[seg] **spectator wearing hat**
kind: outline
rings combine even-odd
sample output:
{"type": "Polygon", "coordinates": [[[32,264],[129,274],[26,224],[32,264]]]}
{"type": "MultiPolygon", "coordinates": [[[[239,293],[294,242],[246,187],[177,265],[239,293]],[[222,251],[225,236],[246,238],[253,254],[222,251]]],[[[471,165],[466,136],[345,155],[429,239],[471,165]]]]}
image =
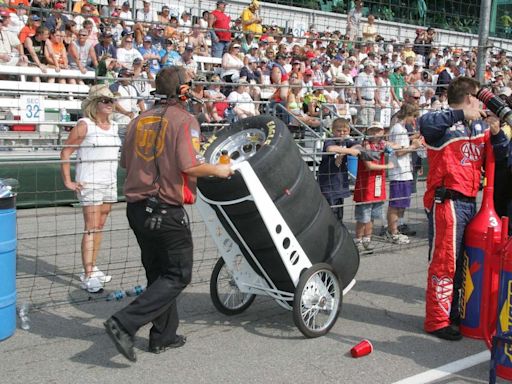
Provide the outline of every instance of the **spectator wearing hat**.
{"type": "MultiPolygon", "coordinates": [[[[119,136],[123,142],[126,135],[126,127],[130,121],[134,119],[145,107],[144,101],[140,97],[140,95],[133,83],[133,71],[130,69],[122,68],[119,73],[116,81],[109,87],[115,97],[115,101],[113,119],[119,126],[119,136]]],[[[131,68],[133,68],[133,61],[131,64],[131,68]]]]}
{"type": "Polygon", "coordinates": [[[103,18],[107,18],[111,17],[114,12],[115,12],[118,5],[117,2],[117,0],[108,0],[107,3],[107,5],[103,5],[101,8],[101,17],[103,18]]]}
{"type": "Polygon", "coordinates": [[[68,51],[70,60],[70,69],[78,69],[81,73],[85,74],[89,70],[93,70],[98,66],[98,62],[94,47],[87,39],[88,35],[87,31],[85,29],[81,29],[78,36],[79,36],[77,40],[72,42],[70,46],[68,51]]]}
{"type": "Polygon", "coordinates": [[[453,60],[449,59],[446,63],[444,70],[440,72],[438,78],[437,82],[436,95],[440,95],[446,91],[448,86],[452,81],[454,79],[459,76],[458,68],[453,60]]]}
{"type": "Polygon", "coordinates": [[[37,15],[33,14],[28,17],[27,23],[20,31],[18,35],[19,40],[23,45],[27,37],[31,37],[35,36],[37,28],[41,26],[41,18],[37,15]]]}
{"type": "Polygon", "coordinates": [[[50,31],[58,29],[58,30],[63,31],[65,30],[65,26],[69,19],[66,15],[62,14],[63,11],[65,11],[65,4],[58,2],[54,4],[53,10],[50,15],[46,18],[45,25],[50,31]]]}
{"type": "Polygon", "coordinates": [[[158,15],[155,10],[154,11],[151,7],[151,1],[147,0],[143,0],[143,8],[136,11],[136,16],[135,18],[137,22],[142,23],[142,24],[145,28],[149,28],[151,24],[151,23],[158,22],[158,15]]]}
{"type": "Polygon", "coordinates": [[[412,67],[412,71],[404,77],[407,84],[412,85],[417,84],[422,82],[423,76],[423,72],[419,63],[414,63],[412,67]]]}
{"type": "MultiPolygon", "coordinates": [[[[240,75],[240,70],[244,65],[243,61],[240,57],[240,53],[241,45],[235,42],[229,45],[226,53],[222,57],[222,72],[221,77],[224,82],[231,83],[235,83],[239,81],[240,75]]],[[[231,91],[231,89],[226,90],[228,96],[231,91]]]]}
{"type": "Polygon", "coordinates": [[[363,41],[368,42],[375,42],[375,39],[377,35],[377,31],[375,23],[375,18],[373,15],[368,15],[367,22],[367,23],[363,24],[362,31],[362,33],[363,41]]]}
{"type": "Polygon", "coordinates": [[[303,95],[302,81],[295,75],[290,76],[290,85],[288,93],[286,107],[289,112],[293,115],[290,119],[289,127],[293,131],[300,134],[298,138],[302,138],[304,130],[301,124],[302,123],[312,128],[317,128],[322,124],[319,118],[308,115],[305,111],[306,109],[303,95]]]}
{"type": "MultiPolygon", "coordinates": [[[[88,31],[88,36],[87,40],[95,46],[99,41],[98,37],[99,33],[99,31],[94,22],[91,18],[88,18],[83,21],[82,26],[80,29],[84,29],[88,31]]],[[[78,22],[77,25],[78,27],[78,22]]]]}
{"type": "Polygon", "coordinates": [[[258,66],[259,62],[259,59],[255,57],[250,57],[247,64],[241,68],[240,73],[240,79],[247,81],[251,85],[249,88],[249,93],[254,101],[260,101],[261,97],[261,88],[256,85],[262,84],[262,74],[261,70],[258,66]]]}
{"type": "Polygon", "coordinates": [[[230,93],[226,100],[229,103],[235,104],[233,110],[235,114],[238,119],[243,119],[247,117],[254,116],[258,115],[259,113],[248,91],[248,83],[244,80],[240,80],[235,89],[235,90],[230,93]]]}
{"type": "Polygon", "coordinates": [[[199,24],[195,23],[192,27],[191,31],[188,35],[187,39],[187,43],[194,45],[194,54],[200,56],[209,56],[208,45],[204,34],[201,30],[199,24]]]}
{"type": "Polygon", "coordinates": [[[175,65],[177,61],[180,57],[180,55],[177,49],[175,41],[171,39],[167,39],[165,43],[164,47],[160,52],[160,63],[162,68],[170,67],[175,65]]]}
{"type": "Polygon", "coordinates": [[[346,33],[351,41],[353,41],[360,37],[360,22],[362,17],[362,13],[363,3],[361,0],[356,0],[355,7],[350,10],[347,16],[347,26],[346,33]]]}
{"type": "Polygon", "coordinates": [[[160,57],[159,50],[153,46],[152,41],[152,37],[148,35],[144,37],[142,46],[138,48],[138,49],[142,56],[144,62],[148,64],[151,73],[155,75],[160,69],[160,57]]]}
{"type": "MultiPolygon", "coordinates": [[[[93,0],[79,0],[75,2],[73,2],[73,8],[72,10],[73,14],[81,14],[82,12],[82,8],[87,5],[91,6],[93,8],[92,11],[94,16],[99,16],[99,13],[95,5],[93,0]]],[[[66,1],[60,0],[61,1],[57,1],[57,3],[60,2],[64,5],[61,9],[65,10],[66,6],[66,1]]]]}
{"type": "Polygon", "coordinates": [[[170,9],[168,5],[163,5],[158,15],[158,23],[164,25],[168,23],[169,23],[170,17],[170,9]]]}
{"type": "Polygon", "coordinates": [[[112,279],[96,266],[103,235],[102,232],[113,203],[117,201],[117,179],[118,157],[120,143],[117,124],[111,120],[113,110],[114,96],[106,85],[96,85],[91,88],[87,97],[82,103],[82,112],[83,116],[72,129],[60,155],[62,176],[65,187],[76,193],[82,207],[85,226],[81,245],[83,271],[80,275],[80,288],[92,293],[98,292],[112,279]],[[77,158],[83,160],[76,163],[75,182],[71,178],[70,157],[77,150],[77,158]]]}
{"type": "Polygon", "coordinates": [[[24,52],[23,46],[18,38],[15,34],[8,30],[8,26],[10,22],[10,13],[4,10],[0,12],[0,65],[25,66],[28,64],[28,59],[24,52]]]}
{"type": "Polygon", "coordinates": [[[357,99],[360,106],[359,123],[364,126],[368,126],[375,118],[375,95],[377,91],[374,74],[374,68],[372,62],[367,62],[364,66],[364,70],[358,75],[355,82],[357,99]]]}
{"type": "Polygon", "coordinates": [[[178,32],[186,34],[190,34],[192,27],[192,22],[191,15],[188,11],[184,11],[186,12],[183,12],[178,20],[178,32]]]}
{"type": "Polygon", "coordinates": [[[109,57],[117,59],[117,49],[113,42],[113,36],[111,32],[105,32],[99,36],[99,43],[94,46],[95,53],[97,58],[100,59],[104,57],[109,57]]]}
{"type": "Polygon", "coordinates": [[[377,70],[377,76],[375,77],[375,81],[377,88],[375,96],[376,115],[376,119],[385,127],[389,127],[391,118],[392,110],[391,108],[392,106],[391,83],[388,77],[389,75],[389,69],[386,67],[382,67],[377,70]]]}
{"type": "Polygon", "coordinates": [[[151,100],[150,95],[151,90],[155,88],[155,77],[150,70],[150,66],[141,59],[138,58],[133,61],[133,70],[132,83],[135,88],[142,99],[144,104],[144,110],[148,110],[150,108],[154,106],[154,100],[151,100]]]}
{"type": "Polygon", "coordinates": [[[122,21],[121,23],[124,29],[131,29],[131,28],[134,24],[133,19],[133,15],[131,10],[129,1],[124,1],[122,4],[121,9],[119,13],[119,17],[122,21]]]}
{"type": "Polygon", "coordinates": [[[196,62],[193,58],[194,46],[191,44],[186,44],[184,50],[181,55],[177,60],[175,64],[177,66],[185,68],[187,72],[192,79],[197,75],[198,66],[196,62]]]}
{"type": "Polygon", "coordinates": [[[231,17],[225,13],[226,1],[220,0],[217,3],[216,9],[209,13],[208,27],[211,28],[210,32],[212,44],[212,57],[222,58],[228,47],[232,39],[231,32],[228,31],[231,29],[231,17]]]}
{"type": "Polygon", "coordinates": [[[259,14],[260,5],[258,0],[252,0],[248,7],[244,9],[241,15],[242,27],[243,32],[252,32],[257,36],[261,35],[263,31],[262,24],[262,20],[259,14]]]}
{"type": "Polygon", "coordinates": [[[382,217],[383,213],[383,206],[386,199],[386,170],[394,168],[391,162],[386,163],[384,149],[387,144],[384,139],[384,130],[380,122],[372,122],[370,126],[365,130],[365,140],[362,145],[365,150],[381,152],[379,160],[371,161],[359,160],[353,199],[357,204],[355,208],[356,232],[355,243],[359,251],[372,251],[374,248],[371,242],[373,231],[373,221],[382,217]]]}
{"type": "Polygon", "coordinates": [[[132,69],[134,59],[138,58],[143,59],[139,51],[134,47],[133,40],[133,34],[127,34],[122,38],[120,46],[117,50],[117,60],[119,64],[122,68],[132,69]]]}
{"type": "Polygon", "coordinates": [[[413,50],[413,45],[407,38],[406,41],[400,55],[402,62],[406,62],[407,57],[412,57],[413,62],[417,61],[416,60],[416,54],[413,50]]]}
{"type": "Polygon", "coordinates": [[[206,105],[207,111],[209,115],[210,121],[218,123],[224,121],[225,111],[229,105],[226,101],[226,96],[221,92],[221,88],[220,84],[221,80],[219,76],[215,74],[210,80],[211,84],[209,85],[208,89],[204,91],[204,96],[206,100],[206,105]]]}
{"type": "Polygon", "coordinates": [[[393,103],[393,108],[395,109],[399,108],[403,100],[404,94],[404,90],[406,86],[404,75],[404,69],[401,63],[397,62],[394,67],[394,71],[389,75],[389,79],[391,84],[391,91],[393,103]]]}

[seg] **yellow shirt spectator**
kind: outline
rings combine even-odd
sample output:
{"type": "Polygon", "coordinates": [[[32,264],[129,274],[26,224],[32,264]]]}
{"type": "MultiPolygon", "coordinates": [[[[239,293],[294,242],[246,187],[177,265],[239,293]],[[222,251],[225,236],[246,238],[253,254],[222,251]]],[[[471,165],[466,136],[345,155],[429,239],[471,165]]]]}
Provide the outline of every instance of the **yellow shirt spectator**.
{"type": "Polygon", "coordinates": [[[257,0],[253,0],[249,6],[243,10],[241,15],[242,25],[243,31],[252,32],[256,35],[262,35],[262,30],[261,19],[258,13],[259,7],[259,3],[257,0]]]}

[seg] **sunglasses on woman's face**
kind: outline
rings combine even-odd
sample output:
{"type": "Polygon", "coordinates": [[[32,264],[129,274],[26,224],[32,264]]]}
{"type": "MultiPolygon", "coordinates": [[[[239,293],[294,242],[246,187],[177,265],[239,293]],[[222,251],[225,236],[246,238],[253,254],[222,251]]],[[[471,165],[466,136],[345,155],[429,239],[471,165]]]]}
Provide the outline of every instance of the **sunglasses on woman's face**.
{"type": "Polygon", "coordinates": [[[113,104],[114,102],[115,101],[111,98],[102,98],[98,100],[100,101],[99,102],[103,104],[113,104]]]}

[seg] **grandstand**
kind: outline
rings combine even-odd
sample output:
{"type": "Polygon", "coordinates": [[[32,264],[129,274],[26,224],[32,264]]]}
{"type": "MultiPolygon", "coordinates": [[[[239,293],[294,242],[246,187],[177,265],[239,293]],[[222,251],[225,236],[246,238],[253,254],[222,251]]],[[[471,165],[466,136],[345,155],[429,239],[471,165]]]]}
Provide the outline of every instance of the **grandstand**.
{"type": "MultiPolygon", "coordinates": [[[[378,13],[373,28],[368,29],[368,19],[375,9],[373,2],[365,8],[352,40],[347,30],[347,14],[302,8],[271,2],[260,2],[259,14],[263,28],[261,34],[250,36],[242,32],[242,24],[238,21],[248,2],[230,1],[225,11],[231,18],[232,46],[239,45],[241,50],[212,58],[212,32],[203,12],[215,10],[215,1],[159,1],[144,9],[142,0],[110,7],[107,2],[93,3],[52,1],[45,9],[21,0],[14,8],[1,10],[2,34],[9,37],[13,45],[1,51],[9,57],[0,67],[0,176],[20,179],[18,206],[32,209],[19,214],[21,265],[25,266],[19,276],[24,288],[20,296],[40,305],[69,300],[87,300],[85,295],[67,295],[75,285],[79,247],[78,236],[82,234],[80,212],[63,205],[76,202],[73,194],[65,189],[60,176],[59,152],[69,132],[80,116],[81,104],[93,83],[115,83],[121,69],[126,69],[137,92],[136,98],[119,93],[119,102],[129,105],[135,115],[139,112],[136,100],[142,100],[147,108],[158,98],[151,93],[159,68],[171,65],[182,65],[194,74],[193,94],[206,103],[192,105],[190,110],[200,118],[205,138],[237,117],[237,108],[244,111],[244,103],[233,94],[233,88],[243,88],[250,98],[251,113],[272,113],[283,119],[294,133],[305,160],[317,171],[325,139],[329,137],[332,120],[341,116],[351,121],[353,138],[359,139],[371,121],[360,120],[362,108],[375,111],[375,118],[389,128],[391,116],[408,97],[416,98],[423,112],[443,108],[447,105],[442,90],[447,85],[437,81],[444,73],[475,77],[477,36],[456,30],[438,29],[427,32],[427,27],[392,21],[378,13]],[[362,83],[360,75],[369,64],[378,82],[362,83]],[[53,50],[62,45],[76,49],[66,51],[67,60],[55,59],[53,50]],[[298,89],[296,102],[303,108],[292,108],[287,101],[294,89],[298,89]],[[41,43],[49,52],[33,56],[30,47],[41,43]],[[235,57],[241,64],[233,72],[227,54],[235,57]],[[378,96],[363,96],[369,90],[378,96]],[[79,41],[82,31],[86,42],[79,41]],[[67,19],[56,24],[56,19],[67,19]]],[[[142,280],[137,257],[131,248],[135,245],[119,207],[114,220],[106,230],[109,234],[107,269],[121,277],[116,283],[127,286],[142,280]]],[[[486,80],[496,93],[512,94],[512,40],[493,37],[493,47],[487,59],[486,80]]],[[[197,282],[204,282],[217,255],[197,215],[191,212],[194,224],[198,229],[197,282]]],[[[409,220],[417,226],[425,225],[421,204],[423,181],[419,181],[409,220]]],[[[378,251],[397,247],[380,237],[378,251]]],[[[351,211],[355,203],[346,198],[345,211],[351,211]]],[[[121,170],[118,178],[121,201],[123,174],[121,170]]],[[[425,244],[422,237],[407,246],[425,244]]],[[[353,217],[349,214],[347,220],[353,228],[353,217]]]]}

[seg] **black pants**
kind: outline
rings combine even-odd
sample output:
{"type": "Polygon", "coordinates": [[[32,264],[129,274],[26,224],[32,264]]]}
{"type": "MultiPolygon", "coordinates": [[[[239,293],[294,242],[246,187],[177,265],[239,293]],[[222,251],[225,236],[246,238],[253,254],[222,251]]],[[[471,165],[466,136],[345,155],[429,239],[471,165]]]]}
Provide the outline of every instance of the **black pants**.
{"type": "Polygon", "coordinates": [[[340,223],[344,222],[343,221],[344,211],[344,198],[336,198],[326,197],[327,200],[334,214],[340,223]]]}
{"type": "Polygon", "coordinates": [[[139,328],[150,322],[154,324],[150,331],[149,341],[151,346],[162,346],[175,341],[179,321],[176,303],[176,298],[191,281],[193,250],[192,239],[187,215],[183,207],[174,207],[159,208],[154,211],[163,217],[160,228],[151,230],[144,224],[150,215],[145,210],[145,202],[127,204],[127,215],[130,226],[134,232],[141,250],[141,259],[146,272],[147,282],[147,289],[131,303],[112,316],[121,323],[129,334],[134,336],[139,328]]]}

